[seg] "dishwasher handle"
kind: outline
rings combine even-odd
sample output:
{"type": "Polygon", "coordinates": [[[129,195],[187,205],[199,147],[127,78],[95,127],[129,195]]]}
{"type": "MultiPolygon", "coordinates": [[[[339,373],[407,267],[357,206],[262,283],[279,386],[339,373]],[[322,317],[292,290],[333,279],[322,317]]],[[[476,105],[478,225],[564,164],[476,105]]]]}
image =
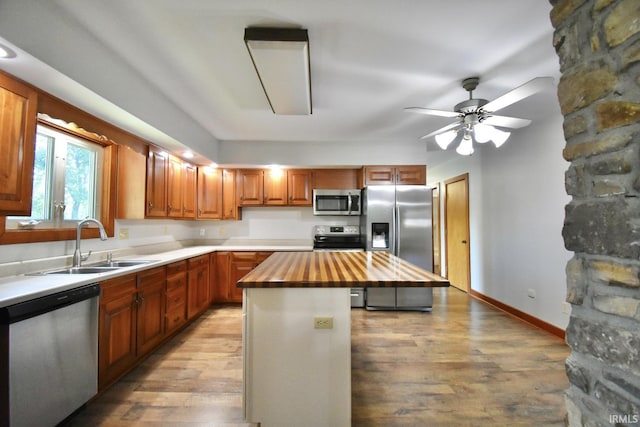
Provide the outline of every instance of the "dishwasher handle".
{"type": "Polygon", "coordinates": [[[71,305],[84,300],[99,296],[100,294],[100,284],[94,283],[65,291],[33,299],[5,307],[0,308],[0,324],[11,324],[71,305]]]}

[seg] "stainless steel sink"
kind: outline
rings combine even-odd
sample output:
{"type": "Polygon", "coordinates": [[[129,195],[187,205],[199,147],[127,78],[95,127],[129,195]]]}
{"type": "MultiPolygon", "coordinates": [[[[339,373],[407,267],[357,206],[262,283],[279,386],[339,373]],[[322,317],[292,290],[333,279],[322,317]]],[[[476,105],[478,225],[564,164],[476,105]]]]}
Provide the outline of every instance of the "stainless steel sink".
{"type": "Polygon", "coordinates": [[[39,273],[43,275],[60,274],[91,274],[102,273],[117,270],[122,267],[115,267],[101,266],[103,267],[95,266],[82,266],[80,267],[71,267],[39,273]]]}
{"type": "Polygon", "coordinates": [[[134,266],[146,264],[153,262],[153,260],[113,260],[115,261],[97,263],[91,265],[94,267],[98,267],[102,268],[107,267],[121,268],[134,266]]]}

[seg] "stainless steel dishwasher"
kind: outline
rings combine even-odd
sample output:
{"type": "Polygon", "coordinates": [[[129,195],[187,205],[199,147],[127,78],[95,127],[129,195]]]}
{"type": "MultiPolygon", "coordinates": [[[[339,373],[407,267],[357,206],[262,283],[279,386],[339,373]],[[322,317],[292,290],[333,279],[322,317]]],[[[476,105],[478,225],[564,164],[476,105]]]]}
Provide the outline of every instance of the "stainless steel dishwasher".
{"type": "Polygon", "coordinates": [[[0,308],[0,337],[4,343],[0,360],[7,360],[8,371],[0,373],[2,383],[0,409],[4,409],[0,425],[13,427],[54,426],[62,421],[92,398],[97,392],[98,336],[98,298],[101,290],[98,284],[91,284],[66,291],[0,308]]]}

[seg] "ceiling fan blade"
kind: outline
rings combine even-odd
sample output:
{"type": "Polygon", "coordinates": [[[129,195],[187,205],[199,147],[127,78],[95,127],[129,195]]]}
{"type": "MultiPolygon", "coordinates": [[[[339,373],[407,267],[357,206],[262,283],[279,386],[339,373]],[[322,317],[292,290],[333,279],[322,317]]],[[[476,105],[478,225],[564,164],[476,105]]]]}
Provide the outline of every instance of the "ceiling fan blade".
{"type": "Polygon", "coordinates": [[[505,116],[497,116],[491,115],[482,120],[482,123],[489,125],[502,127],[513,128],[521,128],[529,125],[532,121],[527,119],[517,118],[505,116]]]}
{"type": "Polygon", "coordinates": [[[485,111],[492,112],[497,111],[521,100],[547,88],[551,88],[554,81],[552,77],[537,77],[488,103],[481,108],[485,111]]]}
{"type": "Polygon", "coordinates": [[[460,129],[464,127],[464,123],[459,122],[455,122],[441,128],[435,131],[421,137],[419,138],[422,139],[426,139],[441,133],[451,130],[456,130],[460,129]]]}
{"type": "Polygon", "coordinates": [[[456,112],[450,111],[432,109],[420,107],[405,107],[404,110],[417,113],[436,116],[445,117],[452,117],[450,118],[458,117],[460,114],[456,112]]]}

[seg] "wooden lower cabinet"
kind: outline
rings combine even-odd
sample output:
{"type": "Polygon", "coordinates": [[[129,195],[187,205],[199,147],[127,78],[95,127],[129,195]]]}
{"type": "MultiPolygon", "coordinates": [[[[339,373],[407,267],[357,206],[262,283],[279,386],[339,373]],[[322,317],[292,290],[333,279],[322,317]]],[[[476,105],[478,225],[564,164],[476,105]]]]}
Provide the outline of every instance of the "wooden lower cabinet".
{"type": "Polygon", "coordinates": [[[166,272],[165,267],[159,267],[138,273],[137,278],[137,295],[138,299],[137,322],[137,352],[138,356],[143,356],[157,346],[164,339],[165,323],[165,292],[166,272]]]}
{"type": "Polygon", "coordinates": [[[216,278],[215,289],[213,297],[213,302],[223,302],[242,303],[243,297],[242,289],[236,286],[237,282],[274,252],[235,251],[237,252],[218,252],[215,254],[216,258],[216,278]]]}
{"type": "Polygon", "coordinates": [[[207,309],[210,303],[210,293],[209,254],[188,259],[187,264],[188,268],[187,273],[187,281],[188,285],[187,294],[187,318],[192,319],[207,309]]]}
{"type": "Polygon", "coordinates": [[[183,260],[167,265],[166,301],[165,328],[165,333],[169,334],[187,322],[187,261],[183,260]]]}
{"type": "Polygon", "coordinates": [[[98,384],[100,390],[114,381],[134,365],[137,357],[136,341],[137,321],[137,275],[133,274],[104,281],[100,283],[102,294],[100,298],[99,321],[99,363],[98,384]]]}

